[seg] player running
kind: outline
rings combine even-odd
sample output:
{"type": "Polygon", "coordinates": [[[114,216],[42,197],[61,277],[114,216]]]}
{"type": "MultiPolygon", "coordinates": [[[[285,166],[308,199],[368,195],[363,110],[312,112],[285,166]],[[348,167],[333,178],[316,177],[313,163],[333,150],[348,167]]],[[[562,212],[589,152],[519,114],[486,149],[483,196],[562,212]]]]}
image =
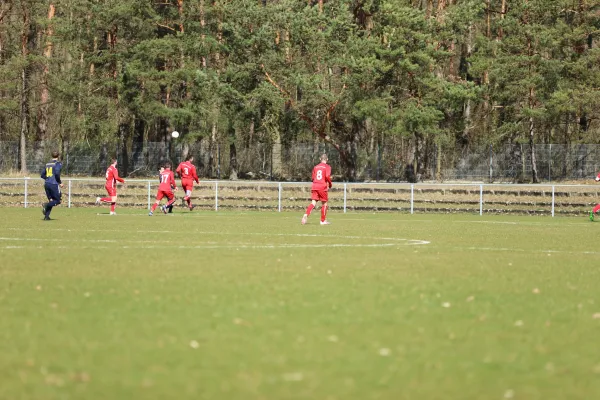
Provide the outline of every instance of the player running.
{"type": "MultiPolygon", "coordinates": [[[[593,209],[593,210],[589,212],[589,217],[590,221],[594,222],[595,215],[599,210],[600,212],[600,204],[597,204],[593,209]]],[[[596,183],[600,181],[600,174],[599,172],[595,179],[596,183]]]]}
{"type": "Polygon", "coordinates": [[[109,197],[102,197],[104,198],[97,197],[96,201],[96,205],[103,203],[110,203],[110,215],[116,215],[115,211],[117,199],[117,181],[125,184],[125,180],[119,177],[118,171],[116,167],[117,165],[117,161],[116,157],[111,159],[111,164],[106,171],[105,175],[106,181],[105,188],[107,192],[109,197]]]}
{"type": "Polygon", "coordinates": [[[59,205],[61,202],[61,192],[60,190],[63,186],[60,176],[62,164],[59,160],[59,151],[52,151],[52,160],[46,164],[41,173],[41,178],[45,180],[44,186],[46,195],[48,199],[48,202],[42,204],[42,211],[44,215],[44,220],[51,220],[50,215],[53,207],[59,205]]]}
{"type": "Polygon", "coordinates": [[[185,160],[186,161],[180,163],[176,170],[181,179],[181,185],[185,193],[185,197],[183,198],[187,203],[189,210],[192,211],[194,207],[191,203],[191,196],[193,188],[194,181],[199,185],[199,179],[197,175],[196,168],[193,164],[193,155],[188,155],[185,160]]]}
{"type": "Polygon", "coordinates": [[[318,200],[322,202],[321,213],[321,218],[320,225],[327,225],[331,223],[326,220],[327,211],[328,207],[327,203],[328,199],[328,188],[332,188],[331,173],[331,167],[327,164],[328,158],[326,154],[322,154],[320,158],[321,162],[313,168],[312,177],[311,199],[313,199],[307,208],[306,212],[303,216],[301,221],[302,225],[306,224],[308,217],[317,204],[318,200]]]}
{"type": "Polygon", "coordinates": [[[160,176],[160,182],[157,194],[155,203],[153,204],[149,213],[149,216],[152,216],[154,211],[164,197],[167,197],[168,201],[166,205],[161,206],[161,209],[166,215],[168,207],[172,206],[175,201],[175,197],[173,192],[178,190],[175,182],[174,175],[173,171],[171,171],[171,163],[167,161],[164,165],[164,169],[165,170],[161,169],[160,176]]]}

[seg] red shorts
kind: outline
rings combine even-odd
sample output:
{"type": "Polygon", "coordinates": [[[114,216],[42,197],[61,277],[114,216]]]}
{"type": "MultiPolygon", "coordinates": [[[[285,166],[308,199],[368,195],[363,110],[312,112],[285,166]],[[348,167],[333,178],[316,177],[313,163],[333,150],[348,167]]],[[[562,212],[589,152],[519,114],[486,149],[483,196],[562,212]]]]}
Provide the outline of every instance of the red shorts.
{"type": "Polygon", "coordinates": [[[181,181],[181,185],[184,191],[188,191],[187,190],[191,191],[193,190],[193,186],[194,180],[192,179],[182,179],[181,181]]]}
{"type": "Polygon", "coordinates": [[[162,200],[166,196],[169,201],[173,199],[174,195],[172,191],[164,191],[160,190],[157,192],[156,199],[157,200],[162,200]]]}
{"type": "Polygon", "coordinates": [[[311,193],[311,200],[320,201],[328,201],[328,191],[326,190],[312,190],[311,193]]]}
{"type": "Polygon", "coordinates": [[[105,188],[107,192],[109,197],[117,196],[117,192],[116,187],[112,187],[107,185],[105,188]]]}

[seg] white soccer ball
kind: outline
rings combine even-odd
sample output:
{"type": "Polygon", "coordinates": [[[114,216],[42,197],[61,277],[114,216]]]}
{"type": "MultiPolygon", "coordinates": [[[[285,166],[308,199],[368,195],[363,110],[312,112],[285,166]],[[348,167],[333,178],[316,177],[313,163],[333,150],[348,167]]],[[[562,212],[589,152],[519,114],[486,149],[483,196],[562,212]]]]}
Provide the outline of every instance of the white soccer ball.
{"type": "Polygon", "coordinates": [[[177,131],[173,131],[171,134],[172,137],[174,138],[178,138],[179,136],[179,132],[177,131]]]}

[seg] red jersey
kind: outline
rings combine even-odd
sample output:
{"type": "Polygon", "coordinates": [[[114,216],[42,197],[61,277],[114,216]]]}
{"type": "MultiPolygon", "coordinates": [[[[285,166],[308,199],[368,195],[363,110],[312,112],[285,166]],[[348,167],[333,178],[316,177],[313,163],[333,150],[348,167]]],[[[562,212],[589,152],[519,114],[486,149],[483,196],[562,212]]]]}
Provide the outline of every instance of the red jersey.
{"type": "Polygon", "coordinates": [[[116,181],[118,181],[122,183],[124,183],[124,179],[123,179],[119,177],[117,168],[115,166],[111,165],[112,166],[109,166],[106,172],[106,186],[109,187],[114,188],[116,185],[116,181]]]}
{"type": "Polygon", "coordinates": [[[326,190],[332,185],[331,176],[331,166],[327,164],[322,162],[313,168],[312,177],[312,190],[326,190]]]}
{"type": "Polygon", "coordinates": [[[170,192],[176,186],[174,176],[174,172],[169,169],[165,169],[164,171],[160,173],[160,180],[159,189],[157,190],[161,191],[170,192]]]}
{"type": "Polygon", "coordinates": [[[192,163],[188,161],[185,161],[180,163],[176,170],[176,171],[181,178],[182,179],[194,179],[196,183],[199,183],[199,179],[197,175],[196,168],[192,163]]]}

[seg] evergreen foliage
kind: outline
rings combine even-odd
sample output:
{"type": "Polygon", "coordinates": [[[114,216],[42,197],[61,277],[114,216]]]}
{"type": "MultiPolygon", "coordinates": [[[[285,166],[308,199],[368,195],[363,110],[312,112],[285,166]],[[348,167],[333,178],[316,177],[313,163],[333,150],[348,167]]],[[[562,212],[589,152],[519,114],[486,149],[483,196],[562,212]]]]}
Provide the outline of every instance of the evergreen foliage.
{"type": "MultiPolygon", "coordinates": [[[[98,150],[101,161],[117,148],[126,163],[133,143],[169,142],[172,129],[182,133],[182,143],[206,142],[213,153],[217,141],[227,138],[232,178],[237,176],[236,147],[262,142],[274,149],[300,142],[325,141],[338,153],[345,179],[356,180],[359,149],[373,157],[386,138],[395,137],[403,143],[402,160],[418,174],[432,148],[451,152],[481,144],[528,143],[598,143],[600,129],[600,4],[587,0],[210,0],[49,0],[4,0],[0,5],[0,141],[20,141],[22,151],[36,143],[41,158],[46,143],[59,141],[65,147],[84,143],[98,150]]],[[[533,179],[537,182],[534,147],[530,145],[533,179]]],[[[23,157],[20,169],[28,169],[23,157]]]]}

